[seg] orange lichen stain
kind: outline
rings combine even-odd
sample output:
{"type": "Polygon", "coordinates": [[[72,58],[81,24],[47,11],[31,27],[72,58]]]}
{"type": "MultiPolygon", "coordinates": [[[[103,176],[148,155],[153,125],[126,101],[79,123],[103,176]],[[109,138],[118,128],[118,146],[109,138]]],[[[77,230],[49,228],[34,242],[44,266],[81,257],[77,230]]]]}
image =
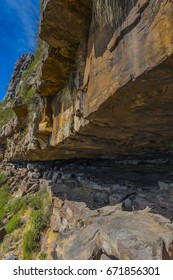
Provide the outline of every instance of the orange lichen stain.
{"type": "Polygon", "coordinates": [[[171,39],[170,34],[164,32],[165,34],[164,33],[164,38],[163,38],[166,46],[169,48],[171,47],[172,37],[171,39]]]}
{"type": "Polygon", "coordinates": [[[47,251],[48,259],[50,259],[51,253],[53,249],[55,241],[56,241],[57,237],[57,232],[55,232],[50,229],[48,229],[46,233],[47,237],[48,235],[47,244],[47,248],[48,246],[47,251]]]}

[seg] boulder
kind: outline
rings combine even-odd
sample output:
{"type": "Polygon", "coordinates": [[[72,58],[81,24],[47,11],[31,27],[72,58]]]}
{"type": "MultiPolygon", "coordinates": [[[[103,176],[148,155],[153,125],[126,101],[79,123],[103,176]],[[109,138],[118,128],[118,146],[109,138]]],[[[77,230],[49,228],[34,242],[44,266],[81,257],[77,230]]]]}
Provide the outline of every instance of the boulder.
{"type": "Polygon", "coordinates": [[[173,251],[172,247],[173,241],[173,226],[170,220],[161,218],[157,215],[144,211],[124,212],[112,206],[106,206],[99,211],[94,211],[88,210],[83,217],[84,223],[83,227],[79,228],[75,228],[58,237],[55,247],[56,259],[73,260],[94,259],[100,255],[100,259],[106,258],[107,255],[109,259],[134,260],[146,260],[169,259],[173,259],[173,251]],[[88,224],[84,224],[86,220],[88,224]],[[102,250],[103,254],[99,254],[102,250]]]}
{"type": "Polygon", "coordinates": [[[17,257],[13,255],[8,255],[3,259],[6,260],[17,260],[17,257]]]}
{"type": "Polygon", "coordinates": [[[95,191],[93,195],[93,201],[102,205],[110,204],[109,203],[109,195],[107,191],[95,191]]]}

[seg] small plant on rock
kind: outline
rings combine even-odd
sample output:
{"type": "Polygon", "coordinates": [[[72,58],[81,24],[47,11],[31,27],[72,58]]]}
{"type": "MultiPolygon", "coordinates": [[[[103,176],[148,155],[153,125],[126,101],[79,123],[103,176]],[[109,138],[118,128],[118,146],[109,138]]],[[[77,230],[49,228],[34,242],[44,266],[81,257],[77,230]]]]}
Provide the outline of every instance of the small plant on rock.
{"type": "Polygon", "coordinates": [[[20,226],[20,218],[16,215],[12,217],[9,221],[5,227],[7,233],[10,233],[16,229],[20,226]]]}
{"type": "Polygon", "coordinates": [[[47,257],[47,253],[41,252],[39,256],[40,261],[41,260],[45,260],[47,257]]]}

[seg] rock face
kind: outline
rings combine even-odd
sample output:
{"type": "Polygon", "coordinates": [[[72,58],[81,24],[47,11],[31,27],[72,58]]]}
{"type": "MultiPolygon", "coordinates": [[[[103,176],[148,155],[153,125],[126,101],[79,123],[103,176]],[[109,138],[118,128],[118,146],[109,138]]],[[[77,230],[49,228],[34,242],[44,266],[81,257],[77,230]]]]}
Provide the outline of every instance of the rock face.
{"type": "Polygon", "coordinates": [[[42,71],[42,80],[40,86],[40,92],[42,96],[50,96],[54,95],[60,91],[69,78],[71,72],[75,70],[75,66],[76,56],[80,43],[83,44],[87,40],[91,17],[91,1],[89,0],[75,1],[77,0],[67,1],[67,0],[58,2],[55,0],[51,0],[49,1],[43,1],[43,9],[40,27],[40,37],[48,43],[50,47],[48,53],[48,55],[44,63],[42,71]]]}
{"type": "Polygon", "coordinates": [[[17,97],[20,84],[22,75],[24,71],[28,68],[29,64],[31,63],[33,59],[33,56],[34,55],[26,53],[28,54],[23,54],[17,61],[14,67],[14,70],[9,83],[5,97],[5,100],[8,101],[17,97]]]}
{"type": "MultiPolygon", "coordinates": [[[[75,230],[73,229],[68,229],[66,234],[57,238],[54,255],[56,255],[57,259],[72,260],[78,260],[101,259],[101,257],[104,253],[110,259],[118,259],[122,260],[133,259],[142,260],[171,259],[173,258],[172,245],[173,232],[172,231],[172,225],[169,220],[164,219],[160,216],[156,216],[149,213],[141,212],[124,213],[120,210],[118,210],[114,207],[107,207],[98,212],[99,211],[84,211],[85,215],[81,216],[81,226],[75,230]]],[[[73,207],[71,204],[71,208],[73,211],[73,207]]],[[[80,211],[80,205],[78,205],[80,211]]]]}
{"type": "Polygon", "coordinates": [[[41,150],[35,150],[28,154],[28,158],[37,160],[46,158],[50,159],[78,157],[98,157],[102,156],[113,157],[131,155],[142,157],[155,156],[153,155],[172,153],[172,142],[173,136],[171,127],[172,113],[172,89],[173,61],[172,28],[173,24],[172,9],[172,1],[141,0],[135,1],[117,1],[116,14],[113,2],[95,0],[93,8],[89,1],[71,1],[69,7],[66,1],[58,2],[50,0],[44,2],[40,30],[40,37],[47,42],[49,47],[42,69],[42,75],[39,87],[40,94],[44,100],[45,108],[38,128],[41,150]],[[110,10],[108,14],[104,11],[110,10]],[[80,33],[78,27],[80,23],[80,33]]]}
{"type": "Polygon", "coordinates": [[[76,158],[111,157],[152,158],[172,154],[172,142],[173,136],[171,126],[173,107],[172,93],[173,57],[173,39],[172,28],[173,24],[172,9],[172,1],[141,0],[131,1],[94,1],[86,0],[61,1],[50,0],[42,2],[42,7],[40,27],[40,37],[45,43],[45,54],[41,59],[37,79],[37,87],[40,98],[37,106],[40,113],[36,115],[33,127],[36,145],[30,149],[30,144],[24,153],[18,149],[8,153],[13,160],[19,159],[38,160],[46,160],[76,158]]]}

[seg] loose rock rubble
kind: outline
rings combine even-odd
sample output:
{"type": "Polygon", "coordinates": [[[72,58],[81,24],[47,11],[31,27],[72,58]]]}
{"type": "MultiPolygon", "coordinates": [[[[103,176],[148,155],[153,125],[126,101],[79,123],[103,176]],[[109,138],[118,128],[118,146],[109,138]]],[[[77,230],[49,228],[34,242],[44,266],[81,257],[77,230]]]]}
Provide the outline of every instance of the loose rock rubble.
{"type": "MultiPolygon", "coordinates": [[[[52,201],[52,206],[50,224],[50,230],[55,233],[52,243],[49,258],[52,259],[173,259],[173,227],[172,223],[173,215],[173,180],[170,163],[162,167],[164,171],[161,175],[159,163],[155,168],[155,173],[151,172],[152,167],[147,164],[140,165],[122,164],[120,167],[119,163],[107,161],[93,161],[84,160],[80,161],[68,161],[44,162],[4,164],[1,167],[7,175],[7,182],[11,187],[11,192],[14,196],[19,197],[36,192],[41,188],[48,192],[52,201]]],[[[47,243],[46,238],[43,245],[44,250],[47,243]]]]}

